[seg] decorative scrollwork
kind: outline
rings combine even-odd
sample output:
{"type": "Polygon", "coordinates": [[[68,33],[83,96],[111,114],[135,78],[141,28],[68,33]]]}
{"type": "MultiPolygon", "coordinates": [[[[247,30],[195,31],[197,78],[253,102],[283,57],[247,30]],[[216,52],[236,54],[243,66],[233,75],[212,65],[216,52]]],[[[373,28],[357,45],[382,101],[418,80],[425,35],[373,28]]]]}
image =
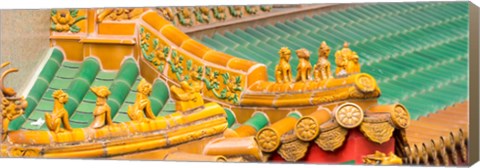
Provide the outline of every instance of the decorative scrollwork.
{"type": "Polygon", "coordinates": [[[367,137],[369,139],[372,141],[380,144],[389,141],[393,133],[394,129],[394,127],[388,122],[379,122],[373,123],[367,122],[363,122],[360,127],[360,129],[367,137]]]}
{"type": "Polygon", "coordinates": [[[337,127],[335,128],[325,132],[320,133],[320,134],[315,141],[315,142],[319,147],[325,151],[333,151],[338,148],[341,147],[346,138],[346,136],[348,132],[345,128],[341,127],[337,127]]]}
{"type": "Polygon", "coordinates": [[[20,147],[15,147],[11,149],[10,148],[9,155],[11,157],[39,157],[40,155],[40,150],[38,149],[27,149],[20,147]]]}
{"type": "Polygon", "coordinates": [[[364,113],[362,109],[357,105],[352,103],[345,103],[336,108],[335,113],[336,121],[343,127],[348,128],[352,128],[356,127],[362,123],[364,117],[364,113]]]}
{"type": "Polygon", "coordinates": [[[283,158],[287,161],[295,162],[304,157],[308,149],[309,143],[298,140],[294,140],[294,141],[282,143],[277,153],[283,158]]]}

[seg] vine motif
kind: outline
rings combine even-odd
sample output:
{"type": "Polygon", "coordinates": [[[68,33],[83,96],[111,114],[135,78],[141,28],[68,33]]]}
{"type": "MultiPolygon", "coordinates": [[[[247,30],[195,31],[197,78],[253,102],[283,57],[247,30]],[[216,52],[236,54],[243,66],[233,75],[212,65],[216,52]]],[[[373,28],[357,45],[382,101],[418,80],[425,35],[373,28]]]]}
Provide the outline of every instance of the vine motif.
{"type": "Polygon", "coordinates": [[[245,6],[245,11],[249,14],[256,14],[258,11],[258,6],[245,6]]]}
{"type": "Polygon", "coordinates": [[[216,98],[229,101],[231,101],[236,104],[238,103],[239,99],[238,94],[243,90],[241,86],[241,80],[240,76],[235,77],[231,77],[229,73],[228,72],[221,74],[225,88],[224,88],[219,92],[220,88],[218,79],[219,73],[218,71],[213,72],[212,73],[211,68],[207,67],[206,66],[205,71],[207,78],[203,78],[203,80],[206,86],[207,90],[212,91],[212,92],[216,98]]]}
{"type": "Polygon", "coordinates": [[[271,11],[272,7],[273,6],[260,6],[260,9],[265,12],[271,11]]]}
{"type": "Polygon", "coordinates": [[[185,26],[192,26],[194,24],[194,20],[192,18],[192,14],[191,9],[190,9],[186,7],[182,8],[177,8],[177,16],[180,23],[181,24],[185,26]]]}
{"type": "Polygon", "coordinates": [[[150,38],[150,33],[144,31],[146,30],[142,27],[140,29],[140,34],[141,38],[140,36],[141,41],[140,42],[140,46],[142,50],[142,52],[145,51],[145,52],[149,50],[149,46],[148,41],[150,38]]]}
{"type": "Polygon", "coordinates": [[[169,53],[169,47],[164,45],[160,44],[159,39],[155,38],[152,45],[153,49],[149,54],[150,46],[149,42],[150,38],[150,33],[145,32],[145,29],[142,27],[140,30],[140,35],[141,40],[140,45],[142,52],[142,54],[146,60],[150,62],[155,66],[156,66],[159,71],[163,71],[163,70],[165,66],[166,58],[169,53]]]}
{"type": "Polygon", "coordinates": [[[201,23],[209,23],[210,21],[210,8],[208,7],[197,7],[195,10],[195,12],[196,20],[201,23]]]}
{"type": "Polygon", "coordinates": [[[51,26],[51,30],[58,32],[69,32],[76,33],[80,32],[80,28],[75,24],[82,20],[86,19],[86,17],[84,16],[78,16],[78,9],[73,9],[57,11],[56,9],[52,9],[51,12],[51,19],[52,23],[51,26]]]}
{"type": "Polygon", "coordinates": [[[219,20],[225,20],[227,15],[226,14],[226,7],[223,6],[220,6],[212,8],[213,14],[214,12],[214,17],[219,20]]]}
{"type": "Polygon", "coordinates": [[[185,80],[185,77],[181,74],[183,74],[183,67],[182,65],[184,58],[182,55],[178,55],[177,51],[175,50],[173,50],[171,54],[171,58],[172,59],[168,60],[168,64],[169,62],[171,72],[174,73],[177,79],[177,81],[181,82],[181,81],[185,80]]]}
{"type": "Polygon", "coordinates": [[[243,12],[241,10],[241,6],[229,6],[229,9],[231,16],[236,17],[241,17],[243,16],[243,12]]]}

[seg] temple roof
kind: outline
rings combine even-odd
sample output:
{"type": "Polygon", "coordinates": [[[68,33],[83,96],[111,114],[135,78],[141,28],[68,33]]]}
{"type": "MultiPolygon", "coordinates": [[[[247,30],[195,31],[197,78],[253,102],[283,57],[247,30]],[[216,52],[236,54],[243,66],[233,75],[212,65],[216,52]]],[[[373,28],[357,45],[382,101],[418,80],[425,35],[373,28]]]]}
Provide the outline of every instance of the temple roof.
{"type": "MultiPolygon", "coordinates": [[[[276,54],[280,47],[287,46],[293,50],[304,47],[313,53],[310,60],[313,64],[317,62],[317,48],[324,39],[333,51],[340,49],[345,41],[350,42],[350,48],[358,53],[362,67],[362,72],[370,74],[376,79],[379,86],[382,91],[382,95],[379,99],[379,104],[402,103],[409,109],[412,119],[427,115],[467,99],[468,31],[468,3],[460,2],[438,2],[434,3],[382,3],[351,6],[341,9],[319,13],[301,18],[248,28],[244,30],[237,29],[221,34],[217,33],[210,37],[206,36],[200,40],[205,44],[215,49],[238,57],[256,61],[266,65],[270,81],[274,80],[274,69],[279,59],[276,54]]],[[[298,65],[298,58],[292,54],[290,65],[298,65]]],[[[332,53],[328,59],[334,63],[334,57],[332,53]]],[[[293,77],[296,73],[296,69],[292,68],[293,77]]],[[[336,68],[332,62],[332,69],[336,68]]]]}
{"type": "MultiPolygon", "coordinates": [[[[82,62],[77,62],[64,60],[62,53],[58,49],[52,48],[50,59],[43,68],[32,89],[26,98],[29,104],[24,115],[13,121],[10,125],[10,130],[24,129],[35,130],[47,130],[45,123],[38,122],[39,119],[44,120],[45,113],[51,112],[53,108],[53,102],[52,93],[56,90],[61,89],[70,94],[70,99],[66,106],[70,117],[72,128],[81,128],[88,127],[93,120],[92,112],[94,111],[96,98],[89,87],[100,86],[108,86],[113,93],[110,97],[108,103],[112,109],[112,118],[113,122],[125,122],[130,120],[126,113],[128,105],[133,105],[135,98],[137,86],[141,78],[139,75],[138,68],[133,58],[126,59],[118,71],[110,71],[102,70],[98,60],[93,58],[88,58],[82,62]]],[[[165,83],[158,79],[153,85],[152,95],[149,99],[152,101],[154,114],[158,116],[163,116],[175,112],[174,102],[168,100],[169,96],[168,89],[165,83]]]]}

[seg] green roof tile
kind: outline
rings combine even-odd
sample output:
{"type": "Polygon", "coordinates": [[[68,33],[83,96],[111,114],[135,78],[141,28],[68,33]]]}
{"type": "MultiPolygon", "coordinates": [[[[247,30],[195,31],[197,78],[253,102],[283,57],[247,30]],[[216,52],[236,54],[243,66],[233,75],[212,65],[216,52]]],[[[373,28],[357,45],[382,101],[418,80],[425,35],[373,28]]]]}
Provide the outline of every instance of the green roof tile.
{"type": "MultiPolygon", "coordinates": [[[[271,63],[267,69],[269,80],[273,80],[274,68],[279,59],[277,53],[279,48],[286,45],[292,50],[304,47],[315,53],[321,41],[326,41],[332,49],[329,59],[332,64],[332,72],[335,68],[334,59],[334,52],[341,48],[344,41],[350,42],[350,48],[359,54],[363,72],[369,73],[376,78],[382,90],[382,95],[379,99],[379,103],[404,103],[411,113],[414,119],[458,102],[465,101],[468,96],[466,92],[467,80],[461,77],[467,74],[468,61],[468,2],[442,2],[440,3],[414,3],[402,4],[382,3],[353,6],[346,9],[335,10],[299,19],[245,29],[245,32],[254,37],[258,37],[260,42],[247,43],[245,48],[238,47],[233,50],[234,45],[229,45],[218,40],[224,38],[221,34],[216,34],[214,40],[229,47],[226,52],[233,55],[263,63],[271,63]],[[424,106],[427,102],[430,106],[424,106]]],[[[294,53],[292,53],[291,65],[295,66],[299,63],[294,53]]],[[[296,76],[296,70],[292,69],[292,75],[296,76]]],[[[313,65],[316,61],[315,56],[311,61],[313,65]]],[[[240,31],[236,35],[241,35],[240,31]]]]}

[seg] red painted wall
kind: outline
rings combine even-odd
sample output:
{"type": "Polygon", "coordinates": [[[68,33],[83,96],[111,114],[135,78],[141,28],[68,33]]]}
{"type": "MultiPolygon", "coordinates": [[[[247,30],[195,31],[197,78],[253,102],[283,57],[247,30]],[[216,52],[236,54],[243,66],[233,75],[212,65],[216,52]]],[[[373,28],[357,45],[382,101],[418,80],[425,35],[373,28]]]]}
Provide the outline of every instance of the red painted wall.
{"type": "MultiPolygon", "coordinates": [[[[297,162],[316,163],[331,163],[336,164],[354,160],[356,164],[362,164],[362,156],[372,154],[377,150],[384,153],[394,152],[395,146],[395,141],[393,137],[388,141],[381,144],[376,143],[371,141],[366,137],[357,129],[353,129],[348,132],[347,138],[343,145],[339,148],[332,152],[328,151],[324,151],[312,140],[305,157],[297,162]]],[[[270,159],[271,161],[276,162],[285,162],[285,160],[279,155],[275,152],[270,159]]]]}

